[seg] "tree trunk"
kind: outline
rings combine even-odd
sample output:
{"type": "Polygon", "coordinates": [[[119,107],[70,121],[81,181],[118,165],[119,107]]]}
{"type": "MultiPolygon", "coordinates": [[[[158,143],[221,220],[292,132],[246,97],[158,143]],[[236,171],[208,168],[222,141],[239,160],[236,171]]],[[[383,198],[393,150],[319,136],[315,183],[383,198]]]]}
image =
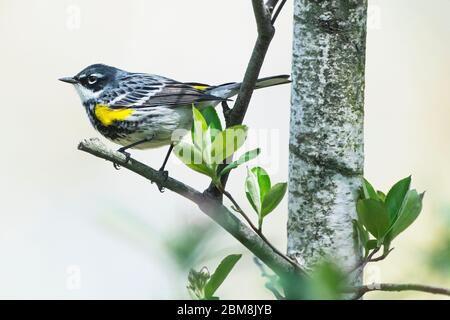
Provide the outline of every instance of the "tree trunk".
{"type": "MultiPolygon", "coordinates": [[[[292,74],[293,78],[290,132],[289,185],[288,254],[308,270],[325,257],[329,258],[338,263],[347,270],[356,265],[361,257],[361,249],[355,246],[353,235],[352,219],[356,217],[355,204],[363,172],[364,154],[363,149],[364,83],[367,0],[295,0],[293,58],[292,74]]],[[[356,276],[350,282],[358,285],[361,281],[361,276],[356,276]]]]}

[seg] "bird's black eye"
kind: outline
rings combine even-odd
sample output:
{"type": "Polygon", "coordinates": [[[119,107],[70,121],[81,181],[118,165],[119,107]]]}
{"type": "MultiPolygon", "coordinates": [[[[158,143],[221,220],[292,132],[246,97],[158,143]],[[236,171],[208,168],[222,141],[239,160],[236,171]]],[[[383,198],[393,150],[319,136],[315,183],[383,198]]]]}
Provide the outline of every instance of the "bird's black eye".
{"type": "Polygon", "coordinates": [[[87,78],[89,84],[93,84],[97,82],[98,79],[97,76],[91,75],[87,78]]]}

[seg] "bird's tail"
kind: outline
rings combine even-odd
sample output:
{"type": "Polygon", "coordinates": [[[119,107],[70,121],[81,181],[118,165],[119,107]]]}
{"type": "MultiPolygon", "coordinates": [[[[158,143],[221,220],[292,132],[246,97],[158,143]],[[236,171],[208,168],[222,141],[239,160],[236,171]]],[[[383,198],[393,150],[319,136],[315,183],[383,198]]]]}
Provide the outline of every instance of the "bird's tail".
{"type": "MultiPolygon", "coordinates": [[[[219,97],[224,98],[229,98],[235,95],[239,92],[242,83],[227,83],[217,86],[208,88],[208,94],[219,97]]],[[[291,82],[289,75],[276,75],[278,76],[267,77],[258,79],[256,83],[255,88],[256,89],[264,88],[278,85],[290,83],[291,82]]]]}
{"type": "Polygon", "coordinates": [[[262,78],[257,80],[256,84],[255,89],[265,88],[268,87],[273,86],[290,83],[291,82],[290,77],[289,75],[279,75],[277,76],[268,77],[262,78]]]}

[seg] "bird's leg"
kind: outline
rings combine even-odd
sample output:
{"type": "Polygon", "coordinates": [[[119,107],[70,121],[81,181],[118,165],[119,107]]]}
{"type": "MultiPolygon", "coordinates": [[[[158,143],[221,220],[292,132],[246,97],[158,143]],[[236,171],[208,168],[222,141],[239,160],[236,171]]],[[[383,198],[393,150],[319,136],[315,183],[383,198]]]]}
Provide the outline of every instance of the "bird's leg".
{"type": "Polygon", "coordinates": [[[174,145],[172,142],[169,147],[168,151],[166,155],[163,163],[160,169],[158,170],[162,172],[168,172],[164,170],[169,158],[172,151],[174,147],[174,145]]]}
{"type": "MultiPolygon", "coordinates": [[[[168,171],[164,169],[167,163],[171,153],[174,147],[174,145],[172,142],[169,147],[168,151],[166,155],[163,163],[159,171],[163,176],[164,181],[166,181],[168,177],[168,171]]],[[[157,184],[158,188],[161,193],[164,192],[164,188],[157,184]]]]}
{"type": "MultiPolygon", "coordinates": [[[[143,143],[148,142],[152,140],[152,138],[145,138],[147,139],[143,139],[122,147],[117,150],[117,152],[119,152],[125,155],[126,159],[125,158],[125,162],[126,164],[129,160],[131,156],[131,154],[125,150],[136,146],[143,143]]],[[[121,166],[114,162],[113,165],[116,170],[119,170],[121,166]]]]}

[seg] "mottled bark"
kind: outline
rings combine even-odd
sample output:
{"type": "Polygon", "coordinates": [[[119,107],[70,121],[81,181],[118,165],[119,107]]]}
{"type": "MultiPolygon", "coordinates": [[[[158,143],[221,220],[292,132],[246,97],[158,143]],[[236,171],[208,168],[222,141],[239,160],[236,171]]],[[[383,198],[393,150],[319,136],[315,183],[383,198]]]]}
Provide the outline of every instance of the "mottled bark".
{"type": "MultiPolygon", "coordinates": [[[[292,71],[293,79],[290,133],[289,184],[288,254],[298,261],[300,265],[308,269],[327,256],[348,270],[357,264],[360,258],[360,248],[355,247],[353,236],[352,220],[356,216],[355,203],[363,172],[364,152],[363,154],[364,80],[367,0],[295,0],[294,25],[293,62],[292,71]]],[[[355,284],[360,283],[360,275],[351,281],[355,284]]]]}

